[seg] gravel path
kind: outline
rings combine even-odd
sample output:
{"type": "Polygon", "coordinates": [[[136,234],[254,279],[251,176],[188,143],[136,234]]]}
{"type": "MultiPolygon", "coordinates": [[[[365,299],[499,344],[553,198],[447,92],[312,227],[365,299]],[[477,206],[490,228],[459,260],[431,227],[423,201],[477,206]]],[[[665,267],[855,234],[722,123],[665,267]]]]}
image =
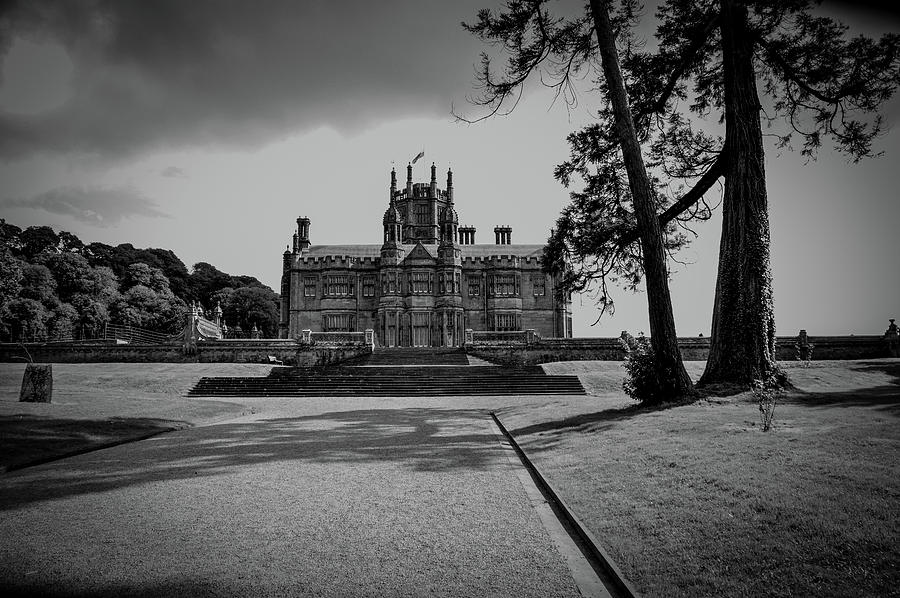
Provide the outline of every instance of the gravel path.
{"type": "Polygon", "coordinates": [[[579,596],[571,575],[525,493],[514,466],[506,458],[483,406],[470,402],[352,399],[310,400],[261,399],[250,402],[257,414],[213,425],[181,431],[0,476],[0,586],[41,595],[236,596],[579,596]]]}

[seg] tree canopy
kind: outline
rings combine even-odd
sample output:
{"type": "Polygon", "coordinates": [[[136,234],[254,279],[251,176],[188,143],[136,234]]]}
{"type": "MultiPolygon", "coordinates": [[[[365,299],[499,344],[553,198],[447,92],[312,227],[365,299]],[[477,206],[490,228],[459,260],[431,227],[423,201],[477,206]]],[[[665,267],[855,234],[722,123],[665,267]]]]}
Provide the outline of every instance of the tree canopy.
{"type": "Polygon", "coordinates": [[[107,323],[134,326],[169,334],[178,332],[185,325],[189,301],[199,301],[210,310],[215,307],[214,295],[226,288],[236,299],[225,307],[226,323],[232,327],[239,325],[249,333],[254,323],[269,337],[277,336],[278,314],[278,295],[252,276],[231,276],[206,263],[197,264],[191,273],[171,250],[154,248],[141,249],[129,244],[114,246],[98,243],[84,244],[75,234],[42,226],[22,229],[0,219],[0,340],[30,340],[64,339],[83,334],[88,337],[98,334],[107,323]]]}
{"type": "MultiPolygon", "coordinates": [[[[583,12],[573,15],[554,14],[554,3],[547,0],[512,0],[497,12],[485,8],[466,29],[509,55],[498,74],[488,53],[483,54],[477,78],[481,92],[473,101],[487,110],[480,118],[511,111],[528,79],[538,79],[571,104],[576,98],[577,81],[584,80],[603,98],[610,97],[598,45],[592,35],[597,6],[610,7],[635,132],[653,177],[657,218],[664,231],[664,246],[671,254],[691,239],[690,222],[709,218],[718,201],[705,199],[721,178],[726,179],[721,200],[725,214],[713,327],[713,345],[731,360],[720,369],[719,378],[767,377],[774,362],[774,324],[768,251],[769,234],[760,118],[782,149],[798,144],[803,155],[813,158],[826,140],[854,161],[874,155],[873,142],[884,126],[878,111],[900,83],[900,36],[888,33],[879,40],[850,36],[847,27],[829,18],[815,15],[816,1],[666,0],[656,13],[656,47],[649,51],[635,36],[635,24],[644,16],[635,0],[586,3],[583,12]],[[749,309],[756,313],[724,323],[722,314],[743,313],[749,309]],[[749,367],[738,368],[738,361],[749,359],[749,367]]],[[[553,173],[567,187],[576,187],[544,250],[544,268],[560,277],[565,291],[596,290],[602,313],[614,307],[607,283],[614,282],[634,289],[645,275],[637,218],[622,153],[622,131],[608,101],[598,110],[595,122],[569,135],[570,156],[553,173]]]]}
{"type": "MultiPolygon", "coordinates": [[[[692,236],[680,225],[709,217],[713,205],[703,200],[724,174],[727,162],[722,131],[725,107],[721,38],[720,0],[668,0],[659,7],[656,32],[657,48],[646,52],[633,31],[638,20],[650,18],[634,0],[610,3],[633,117],[656,187],[660,223],[667,228],[666,248],[671,252],[684,246],[692,236]]],[[[878,40],[851,35],[847,26],[813,13],[818,1],[792,0],[785,2],[740,2],[748,11],[747,33],[765,104],[757,102],[770,135],[776,137],[779,147],[790,148],[799,143],[801,153],[813,159],[825,141],[854,161],[878,154],[872,144],[884,127],[879,111],[900,82],[900,35],[887,33],[878,40]]],[[[607,104],[598,111],[596,122],[568,135],[570,154],[553,173],[567,188],[580,182],[548,242],[545,264],[552,272],[565,275],[570,290],[583,290],[598,282],[601,305],[608,304],[607,279],[633,287],[642,277],[636,242],[638,235],[611,108],[607,104]]],[[[588,2],[583,13],[572,16],[555,15],[550,0],[518,0],[505,3],[500,12],[483,9],[466,29],[509,55],[499,74],[489,53],[483,53],[477,80],[480,94],[471,100],[488,111],[472,121],[512,111],[528,79],[537,79],[571,104],[576,101],[578,80],[607,96],[588,2]]]]}

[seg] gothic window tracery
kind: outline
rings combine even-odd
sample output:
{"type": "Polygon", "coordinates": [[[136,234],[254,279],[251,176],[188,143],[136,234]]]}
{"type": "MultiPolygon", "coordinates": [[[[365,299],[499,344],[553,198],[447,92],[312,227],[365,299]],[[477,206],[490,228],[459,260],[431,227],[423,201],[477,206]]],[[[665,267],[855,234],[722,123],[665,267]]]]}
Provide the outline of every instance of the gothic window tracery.
{"type": "Polygon", "coordinates": [[[390,271],[381,274],[382,288],[382,294],[396,294],[399,292],[398,275],[396,272],[390,271]]]}
{"type": "Polygon", "coordinates": [[[375,280],[373,276],[367,276],[363,278],[362,291],[362,295],[365,297],[373,297],[375,294],[375,280]]]}
{"type": "Polygon", "coordinates": [[[467,277],[468,295],[470,297],[475,297],[480,295],[480,291],[481,285],[480,276],[475,275],[467,277]]]}
{"type": "Polygon", "coordinates": [[[499,331],[515,331],[520,330],[519,322],[520,322],[519,314],[515,313],[504,313],[495,313],[493,318],[494,322],[494,330],[499,331]]]}
{"type": "Polygon", "coordinates": [[[352,287],[349,275],[327,275],[325,281],[325,287],[324,294],[327,296],[347,296],[352,294],[352,287]]]}
{"type": "Polygon", "coordinates": [[[316,297],[316,277],[304,277],[303,281],[304,295],[306,297],[316,297]]]}
{"type": "Polygon", "coordinates": [[[409,273],[409,292],[412,294],[433,294],[433,274],[429,272],[419,271],[414,271],[409,273]]]}
{"type": "Polygon", "coordinates": [[[414,222],[417,224],[430,224],[429,211],[430,206],[426,203],[415,203],[414,206],[414,222]]]}
{"type": "Polygon", "coordinates": [[[518,292],[516,276],[515,274],[496,274],[491,277],[491,291],[493,296],[517,296],[518,292]]]}
{"type": "Polygon", "coordinates": [[[324,331],[329,332],[351,332],[355,331],[355,318],[353,314],[336,313],[338,314],[323,314],[323,321],[324,331]]]}

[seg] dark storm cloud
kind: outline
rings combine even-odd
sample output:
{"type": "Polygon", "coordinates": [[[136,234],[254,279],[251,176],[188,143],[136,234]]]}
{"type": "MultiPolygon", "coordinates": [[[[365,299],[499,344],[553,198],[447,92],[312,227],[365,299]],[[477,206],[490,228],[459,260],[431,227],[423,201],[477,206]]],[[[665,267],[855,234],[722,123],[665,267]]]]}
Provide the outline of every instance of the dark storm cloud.
{"type": "Polygon", "coordinates": [[[83,151],[114,155],[158,146],[220,144],[259,144],[280,136],[327,125],[349,134],[393,116],[448,115],[452,97],[462,98],[471,88],[472,66],[480,49],[479,42],[460,29],[460,20],[473,18],[479,2],[266,1],[103,0],[68,2],[21,0],[0,14],[0,52],[7,51],[16,35],[63,43],[74,65],[73,94],[59,110],[30,116],[0,112],[0,157],[12,158],[40,151],[83,151]]]}
{"type": "Polygon", "coordinates": [[[58,188],[27,198],[9,198],[0,200],[0,207],[36,209],[55,214],[70,216],[82,222],[99,227],[106,227],[119,223],[125,218],[136,216],[159,218],[169,218],[169,215],[159,210],[153,202],[131,187],[106,188],[66,186],[58,188]]]}
{"type": "Polygon", "coordinates": [[[186,172],[182,169],[178,167],[174,166],[168,166],[159,173],[164,177],[171,178],[187,178],[186,172]]]}

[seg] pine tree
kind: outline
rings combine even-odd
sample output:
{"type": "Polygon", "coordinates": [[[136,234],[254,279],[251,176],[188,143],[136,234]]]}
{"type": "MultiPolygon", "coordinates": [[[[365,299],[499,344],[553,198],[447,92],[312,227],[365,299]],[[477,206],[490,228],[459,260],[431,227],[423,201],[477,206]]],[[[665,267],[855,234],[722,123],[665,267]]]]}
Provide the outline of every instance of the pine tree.
{"type": "MultiPolygon", "coordinates": [[[[659,8],[656,36],[660,46],[652,53],[640,51],[631,34],[639,13],[636,2],[624,0],[616,6],[611,24],[617,35],[623,82],[629,96],[633,135],[646,155],[663,249],[672,253],[690,240],[680,228],[710,217],[712,209],[704,198],[724,176],[723,224],[709,361],[701,383],[781,379],[775,359],[775,330],[769,250],[769,231],[762,134],[763,121],[784,149],[799,138],[803,155],[813,158],[825,138],[855,161],[874,155],[871,145],[883,127],[878,111],[900,83],[900,36],[889,34],[878,40],[848,36],[847,28],[831,19],[814,15],[815,1],[668,0],[659,8]],[[681,197],[668,197],[663,190],[681,181],[681,197]],[[724,122],[724,139],[716,127],[724,122]],[[761,95],[768,109],[762,113],[761,95]]],[[[660,293],[659,281],[650,281],[643,238],[649,228],[638,220],[639,208],[629,187],[615,111],[608,103],[598,113],[596,122],[569,135],[570,156],[554,173],[566,187],[583,180],[583,190],[572,192],[570,205],[563,211],[544,251],[544,268],[562,277],[569,290],[579,291],[597,285],[602,309],[614,309],[606,284],[612,280],[634,289],[645,276],[649,303],[660,293]]],[[[566,18],[551,16],[545,0],[508,1],[502,13],[480,10],[477,23],[465,27],[488,42],[501,44],[510,56],[502,76],[494,76],[488,56],[483,55],[479,81],[484,93],[474,101],[490,108],[487,116],[512,110],[528,77],[539,72],[542,82],[570,101],[575,77],[590,69],[599,92],[609,99],[609,81],[599,73],[600,46],[593,41],[597,9],[612,4],[591,0],[582,15],[566,18]]]]}
{"type": "MultiPolygon", "coordinates": [[[[540,2],[510,2],[507,6],[508,12],[495,17],[488,11],[480,11],[478,24],[466,28],[487,40],[501,40],[512,53],[504,81],[494,81],[491,76],[489,59],[484,55],[481,81],[486,93],[482,102],[493,107],[495,112],[502,108],[503,101],[521,85],[530,73],[545,61],[562,76],[563,86],[567,84],[569,75],[586,65],[595,51],[602,58],[602,93],[607,101],[605,137],[608,143],[606,151],[599,158],[620,174],[616,177],[616,192],[621,202],[633,205],[633,216],[640,231],[641,268],[646,278],[649,318],[656,384],[660,391],[655,395],[674,399],[690,394],[692,385],[683,364],[678,344],[669,288],[662,231],[656,215],[657,194],[646,170],[620,65],[614,24],[607,3],[601,0],[591,0],[583,18],[570,22],[551,18],[540,2]],[[568,53],[568,65],[554,64],[555,59],[568,53]],[[627,180],[627,200],[624,195],[627,180]]],[[[629,18],[627,5],[626,10],[617,20],[617,24],[629,18]]],[[[601,192],[609,193],[608,187],[601,192]]]]}

